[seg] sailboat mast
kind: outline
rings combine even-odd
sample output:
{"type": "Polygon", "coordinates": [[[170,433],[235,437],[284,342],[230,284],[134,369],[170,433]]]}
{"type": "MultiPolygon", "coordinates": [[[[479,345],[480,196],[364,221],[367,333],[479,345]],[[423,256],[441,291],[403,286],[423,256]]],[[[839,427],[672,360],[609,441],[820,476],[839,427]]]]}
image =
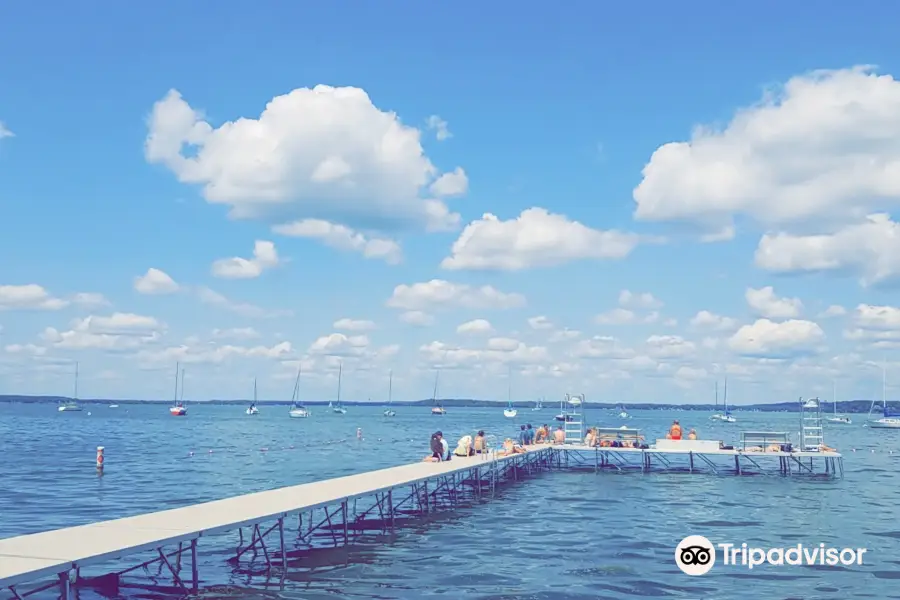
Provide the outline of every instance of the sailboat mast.
{"type": "Polygon", "coordinates": [[[257,380],[258,379],[254,378],[254,382],[253,391],[254,395],[253,396],[253,400],[254,404],[256,403],[257,399],[257,380]]]}
{"type": "Polygon", "coordinates": [[[294,403],[298,400],[299,392],[299,383],[302,369],[302,365],[298,366],[298,371],[297,375],[295,379],[295,383],[292,395],[292,403],[294,403]]]}
{"type": "Polygon", "coordinates": [[[509,366],[508,369],[508,404],[510,408],[512,407],[511,400],[511,366],[509,366]]]}
{"type": "Polygon", "coordinates": [[[183,405],[184,393],[184,387],[185,369],[181,369],[181,382],[180,397],[179,399],[183,405]]]}
{"type": "Polygon", "coordinates": [[[389,402],[387,403],[391,404],[392,402],[392,371],[393,370],[389,371],[389,402]]]}
{"type": "Polygon", "coordinates": [[[339,377],[337,395],[337,401],[339,406],[340,406],[341,400],[341,393],[342,371],[342,363],[340,363],[339,366],[339,377]]]}
{"type": "Polygon", "coordinates": [[[180,363],[176,361],[176,368],[175,387],[173,401],[177,403],[178,399],[179,375],[180,377],[180,363]]]}
{"type": "Polygon", "coordinates": [[[78,388],[79,368],[79,364],[76,360],[75,367],[75,372],[74,395],[74,399],[77,400],[78,398],[78,388]]]}
{"type": "Polygon", "coordinates": [[[435,379],[433,391],[433,404],[437,404],[438,384],[440,371],[441,370],[437,369],[435,379]]]}
{"type": "Polygon", "coordinates": [[[723,403],[723,410],[727,416],[728,413],[727,404],[727,376],[724,381],[723,403]]]}

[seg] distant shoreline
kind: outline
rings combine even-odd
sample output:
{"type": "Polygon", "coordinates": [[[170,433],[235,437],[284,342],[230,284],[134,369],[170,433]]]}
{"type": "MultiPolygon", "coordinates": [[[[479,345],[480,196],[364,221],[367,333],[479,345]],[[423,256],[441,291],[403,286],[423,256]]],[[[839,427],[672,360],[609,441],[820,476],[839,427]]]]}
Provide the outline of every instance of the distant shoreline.
{"type": "MultiPolygon", "coordinates": [[[[715,405],[703,404],[634,403],[627,406],[628,410],[678,410],[711,411],[718,409],[715,405]]],[[[757,411],[762,412],[799,412],[799,402],[775,403],[729,406],[735,412],[757,411]]],[[[66,401],[72,401],[70,397],[50,396],[0,395],[0,403],[43,404],[55,404],[66,401]]],[[[78,400],[79,404],[92,405],[166,405],[173,400],[106,399],[87,398],[78,400]]],[[[494,408],[505,406],[506,402],[500,401],[469,399],[442,399],[441,404],[448,408],[494,408]]],[[[873,400],[859,399],[837,402],[838,413],[851,414],[868,413],[873,400]]],[[[230,400],[212,399],[210,400],[187,400],[188,404],[205,405],[247,405],[251,400],[230,400]]],[[[394,401],[392,405],[398,407],[431,406],[432,398],[412,401],[394,401]]],[[[345,406],[387,406],[387,401],[342,401],[345,406]]],[[[615,409],[620,403],[600,403],[586,402],[584,406],[588,409],[615,409]]],[[[285,400],[260,400],[256,403],[261,406],[289,406],[292,402],[285,400]]],[[[513,401],[513,406],[519,409],[531,409],[534,405],[534,401],[513,401]]],[[[304,406],[324,406],[330,404],[331,400],[303,401],[304,406]]],[[[544,408],[547,412],[558,410],[558,402],[547,402],[544,408]]],[[[833,409],[832,402],[822,401],[823,413],[830,413],[833,409]]]]}

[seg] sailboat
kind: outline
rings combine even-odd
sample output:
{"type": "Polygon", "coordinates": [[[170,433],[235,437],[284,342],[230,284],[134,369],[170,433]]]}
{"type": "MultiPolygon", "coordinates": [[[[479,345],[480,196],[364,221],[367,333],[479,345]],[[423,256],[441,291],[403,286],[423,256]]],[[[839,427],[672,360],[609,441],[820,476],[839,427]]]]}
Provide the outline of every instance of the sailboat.
{"type": "Polygon", "coordinates": [[[508,397],[507,408],[503,410],[504,417],[509,418],[513,418],[517,416],[517,410],[513,408],[513,405],[511,401],[511,366],[508,371],[508,397]]]}
{"type": "Polygon", "coordinates": [[[535,405],[532,409],[532,411],[538,411],[543,410],[542,398],[540,398],[536,401],[535,405]]]}
{"type": "Polygon", "coordinates": [[[432,403],[433,401],[433,406],[431,410],[431,415],[442,415],[446,414],[446,410],[443,407],[441,402],[437,400],[438,386],[440,370],[436,370],[435,382],[434,385],[432,403]]]}
{"type": "Polygon", "coordinates": [[[254,377],[253,396],[253,401],[250,406],[246,409],[245,414],[249,416],[258,415],[259,411],[256,405],[257,403],[257,381],[254,377]]]}
{"type": "MultiPolygon", "coordinates": [[[[727,408],[727,377],[724,383],[723,406],[723,412],[719,412],[711,416],[710,419],[728,423],[732,423],[736,422],[736,418],[731,415],[727,408]]],[[[718,407],[718,385],[716,381],[716,407],[718,407]]]]}
{"type": "Polygon", "coordinates": [[[868,417],[869,421],[867,424],[870,428],[893,429],[900,429],[900,415],[892,414],[888,409],[885,396],[886,384],[886,372],[884,366],[882,366],[882,408],[883,414],[882,418],[872,420],[872,410],[877,402],[873,400],[868,417]]]}
{"type": "Polygon", "coordinates": [[[77,403],[78,395],[79,362],[75,362],[75,378],[73,399],[63,402],[58,405],[58,412],[71,412],[82,411],[81,406],[77,403]]]}
{"type": "Polygon", "coordinates": [[[839,416],[837,412],[836,389],[836,382],[833,382],[833,399],[834,415],[826,419],[828,422],[838,424],[851,424],[851,419],[847,416],[839,416]]]}
{"type": "Polygon", "coordinates": [[[174,404],[169,409],[170,414],[173,416],[187,416],[187,410],[183,401],[184,371],[180,367],[180,363],[176,363],[175,393],[174,398],[174,404]],[[181,398],[179,401],[179,375],[181,379],[181,398]]]}
{"type": "Polygon", "coordinates": [[[620,411],[618,415],[618,417],[622,419],[626,419],[630,418],[630,416],[627,412],[623,403],[618,406],[620,407],[620,411]]]}
{"type": "Polygon", "coordinates": [[[291,406],[289,412],[289,418],[308,418],[310,414],[309,410],[304,406],[299,403],[299,387],[302,365],[298,367],[298,373],[296,378],[291,400],[291,406]]]}
{"type": "Polygon", "coordinates": [[[394,417],[396,414],[396,412],[390,408],[392,404],[392,369],[389,373],[389,392],[388,407],[383,413],[383,417],[394,417]]]}
{"type": "Polygon", "coordinates": [[[337,404],[332,407],[333,412],[337,414],[346,414],[346,410],[343,406],[341,400],[341,393],[342,371],[342,362],[339,366],[339,374],[337,394],[337,404]]]}

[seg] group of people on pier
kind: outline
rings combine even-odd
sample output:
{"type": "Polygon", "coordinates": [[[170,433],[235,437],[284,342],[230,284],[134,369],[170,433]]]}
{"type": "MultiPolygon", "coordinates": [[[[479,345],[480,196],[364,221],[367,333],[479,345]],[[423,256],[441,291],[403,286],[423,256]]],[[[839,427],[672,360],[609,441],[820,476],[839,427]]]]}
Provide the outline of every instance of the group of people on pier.
{"type": "MultiPolygon", "coordinates": [[[[442,431],[437,431],[431,435],[430,444],[431,454],[423,459],[427,462],[438,462],[450,460],[454,457],[466,457],[485,453],[490,451],[487,439],[483,430],[479,430],[474,437],[470,435],[466,435],[460,438],[455,449],[451,452],[447,441],[442,431]]],[[[548,424],[544,424],[535,429],[531,424],[521,425],[517,440],[508,437],[500,448],[496,450],[496,454],[500,456],[526,452],[525,447],[537,444],[565,444],[565,432],[562,425],[552,432],[548,424]]]]}

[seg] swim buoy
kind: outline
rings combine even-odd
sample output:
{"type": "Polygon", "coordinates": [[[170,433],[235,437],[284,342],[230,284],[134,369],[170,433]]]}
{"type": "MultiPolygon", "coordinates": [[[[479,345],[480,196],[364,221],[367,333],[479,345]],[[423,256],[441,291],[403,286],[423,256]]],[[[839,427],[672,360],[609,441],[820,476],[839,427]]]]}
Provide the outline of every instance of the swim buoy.
{"type": "Polygon", "coordinates": [[[96,466],[98,469],[102,469],[104,465],[104,447],[97,447],[96,456],[96,466]]]}

